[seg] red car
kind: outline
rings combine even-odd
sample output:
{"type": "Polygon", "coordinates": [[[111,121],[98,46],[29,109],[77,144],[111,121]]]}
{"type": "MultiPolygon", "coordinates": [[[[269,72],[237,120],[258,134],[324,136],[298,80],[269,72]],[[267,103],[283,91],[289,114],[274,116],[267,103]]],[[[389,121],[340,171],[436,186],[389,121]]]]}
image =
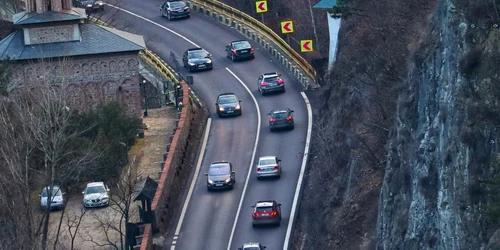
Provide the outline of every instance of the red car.
{"type": "Polygon", "coordinates": [[[252,226],[255,227],[258,225],[264,225],[269,224],[273,225],[280,226],[281,220],[281,205],[274,200],[267,200],[265,201],[259,201],[253,206],[254,210],[252,217],[252,226]]]}

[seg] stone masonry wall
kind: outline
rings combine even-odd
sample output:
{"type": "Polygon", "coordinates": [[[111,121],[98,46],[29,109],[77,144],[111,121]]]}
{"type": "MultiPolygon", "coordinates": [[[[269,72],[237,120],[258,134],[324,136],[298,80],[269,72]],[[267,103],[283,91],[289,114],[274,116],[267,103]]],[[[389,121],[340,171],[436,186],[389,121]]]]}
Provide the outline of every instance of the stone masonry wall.
{"type": "Polygon", "coordinates": [[[74,25],[70,24],[71,25],[63,25],[47,27],[38,27],[28,28],[29,38],[31,44],[40,44],[60,42],[73,41],[75,29],[74,25]]]}
{"type": "Polygon", "coordinates": [[[113,54],[93,56],[77,57],[71,59],[33,62],[23,62],[16,65],[12,79],[13,92],[25,89],[34,89],[36,85],[45,82],[53,84],[63,88],[64,92],[71,100],[71,105],[83,111],[86,111],[108,101],[117,100],[122,104],[129,114],[141,117],[141,98],[139,80],[139,59],[138,53],[130,53],[126,54],[113,54]]]}

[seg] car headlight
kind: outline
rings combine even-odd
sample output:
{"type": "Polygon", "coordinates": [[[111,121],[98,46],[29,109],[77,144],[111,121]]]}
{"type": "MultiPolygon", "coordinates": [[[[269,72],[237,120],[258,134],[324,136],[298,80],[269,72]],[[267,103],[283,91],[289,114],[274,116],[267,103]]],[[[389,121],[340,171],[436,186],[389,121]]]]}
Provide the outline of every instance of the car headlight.
{"type": "Polygon", "coordinates": [[[208,64],[212,63],[212,60],[210,59],[208,60],[207,61],[208,64]]]}
{"type": "Polygon", "coordinates": [[[209,179],[208,179],[208,183],[211,184],[215,183],[211,180],[209,179]]]}
{"type": "Polygon", "coordinates": [[[241,108],[240,104],[236,104],[238,105],[234,108],[237,110],[239,110],[241,108]]]}
{"type": "Polygon", "coordinates": [[[231,180],[231,178],[228,178],[224,181],[227,183],[229,183],[231,180]]]}
{"type": "Polygon", "coordinates": [[[224,111],[224,107],[219,107],[219,111],[224,111]]]}
{"type": "Polygon", "coordinates": [[[104,3],[103,2],[99,2],[98,5],[102,6],[104,3]]]}
{"type": "Polygon", "coordinates": [[[92,7],[92,4],[87,4],[86,7],[92,7]]]}
{"type": "Polygon", "coordinates": [[[188,61],[188,65],[193,66],[195,65],[195,63],[189,62],[188,61]]]}

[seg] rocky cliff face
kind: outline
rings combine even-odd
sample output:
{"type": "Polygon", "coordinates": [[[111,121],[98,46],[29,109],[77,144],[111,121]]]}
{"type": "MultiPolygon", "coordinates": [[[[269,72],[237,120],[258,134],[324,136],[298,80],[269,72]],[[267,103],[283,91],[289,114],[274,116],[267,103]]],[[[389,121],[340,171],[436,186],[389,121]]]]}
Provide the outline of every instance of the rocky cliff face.
{"type": "Polygon", "coordinates": [[[310,97],[316,101],[315,112],[326,118],[317,122],[314,131],[313,148],[295,232],[294,249],[382,249],[386,250],[441,249],[493,249],[500,232],[494,234],[500,211],[500,162],[497,158],[500,117],[499,31],[500,1],[481,0],[475,1],[456,0],[452,1],[369,0],[349,2],[348,14],[341,26],[337,62],[329,77],[329,83],[319,95],[310,97]]]}
{"type": "Polygon", "coordinates": [[[496,204],[490,199],[488,184],[492,182],[492,160],[498,152],[499,134],[498,127],[499,115],[498,104],[500,76],[498,72],[500,31],[492,25],[499,22],[498,14],[500,9],[495,9],[493,1],[477,1],[471,5],[466,1],[439,1],[421,48],[417,51],[407,84],[408,88],[400,95],[394,128],[391,137],[387,166],[381,191],[377,227],[377,249],[485,249],[490,238],[491,218],[486,211],[496,204]],[[496,17],[488,16],[488,8],[492,12],[496,17]]]}

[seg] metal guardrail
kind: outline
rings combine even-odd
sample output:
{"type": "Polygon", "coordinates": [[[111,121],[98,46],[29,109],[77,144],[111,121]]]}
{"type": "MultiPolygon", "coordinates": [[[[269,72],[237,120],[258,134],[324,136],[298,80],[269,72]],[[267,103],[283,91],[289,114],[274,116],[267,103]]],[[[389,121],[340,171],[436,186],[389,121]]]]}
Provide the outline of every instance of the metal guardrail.
{"type": "Polygon", "coordinates": [[[290,57],[298,65],[306,72],[308,76],[315,80],[316,80],[316,70],[297,52],[293,49],[277,34],[268,27],[259,21],[245,13],[230,6],[215,0],[190,0],[190,1],[213,9],[220,10],[223,14],[228,15],[232,18],[241,22],[253,28],[262,34],[274,43],[290,57]]]}

